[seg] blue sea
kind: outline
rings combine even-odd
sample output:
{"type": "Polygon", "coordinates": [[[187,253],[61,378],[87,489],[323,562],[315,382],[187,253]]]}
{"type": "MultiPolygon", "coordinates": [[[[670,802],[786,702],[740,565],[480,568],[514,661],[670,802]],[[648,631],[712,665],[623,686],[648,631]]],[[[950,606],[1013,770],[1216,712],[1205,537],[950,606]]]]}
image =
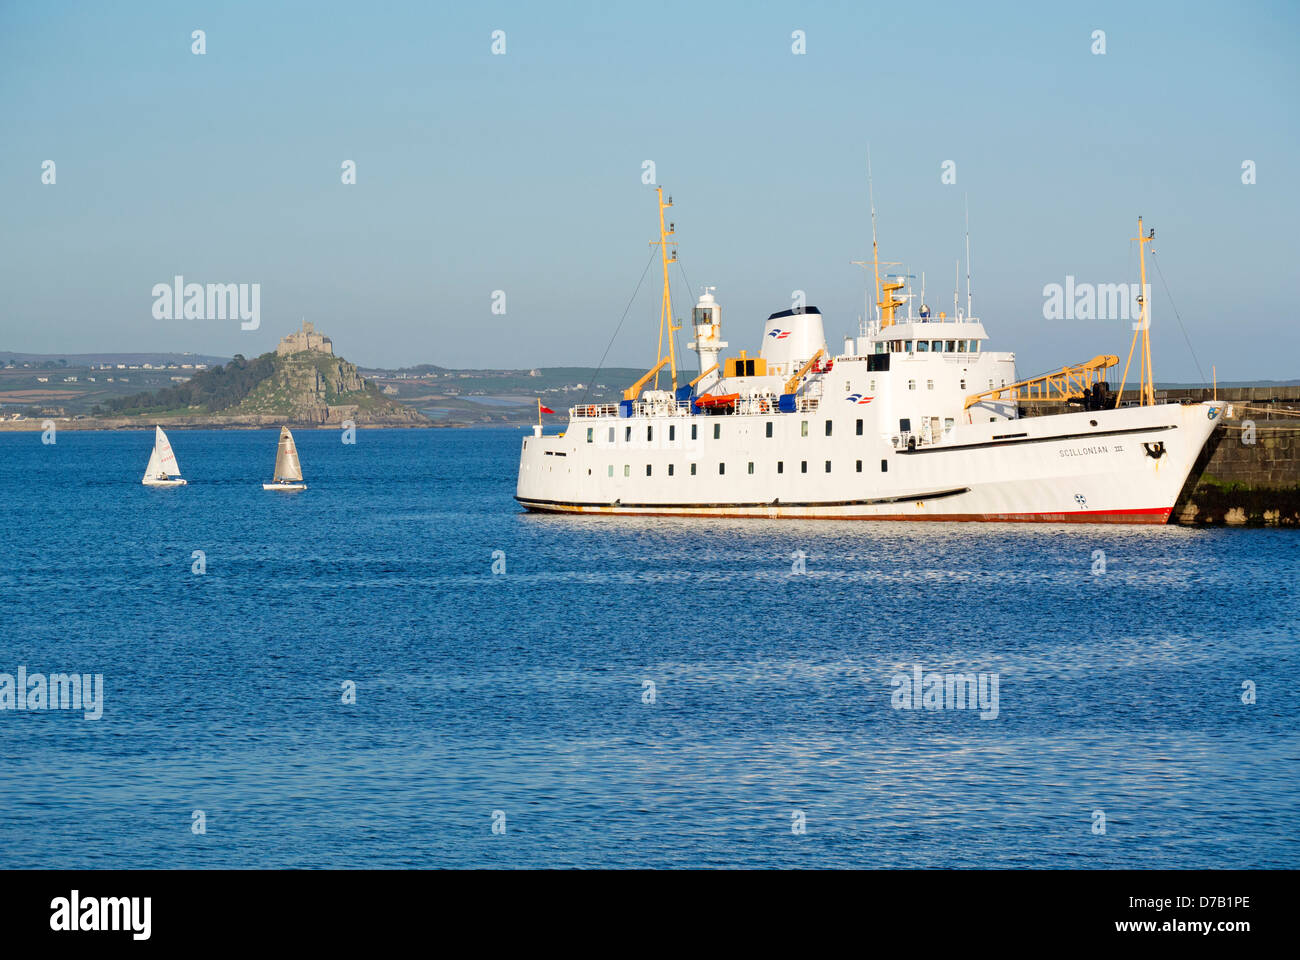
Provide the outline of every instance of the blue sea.
{"type": "Polygon", "coordinates": [[[51,446],[36,433],[0,433],[0,672],[102,674],[102,718],[74,710],[0,710],[0,867],[397,867],[1196,867],[1300,867],[1297,608],[1300,538],[1277,530],[588,518],[528,516],[513,501],[520,430],[362,430],[350,446],[333,430],[296,433],[309,490],[295,495],[262,491],[274,463],[276,432],[173,431],[170,436],[189,487],[161,491],[140,485],[153,432],[60,432],[51,446]],[[997,675],[997,717],[969,709],[899,709],[896,678],[916,671],[997,675]]]}

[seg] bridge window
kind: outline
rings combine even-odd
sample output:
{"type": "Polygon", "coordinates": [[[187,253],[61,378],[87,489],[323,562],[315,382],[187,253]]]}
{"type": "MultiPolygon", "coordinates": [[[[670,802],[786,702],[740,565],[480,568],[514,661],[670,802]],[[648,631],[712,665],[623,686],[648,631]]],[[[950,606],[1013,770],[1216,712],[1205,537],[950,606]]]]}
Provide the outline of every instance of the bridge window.
{"type": "Polygon", "coordinates": [[[955,352],[957,348],[957,342],[950,340],[946,342],[946,348],[947,352],[955,352]]]}
{"type": "Polygon", "coordinates": [[[909,353],[913,352],[913,341],[907,340],[903,341],[904,347],[904,351],[909,353]]]}
{"type": "Polygon", "coordinates": [[[939,341],[937,340],[932,342],[931,347],[931,352],[943,352],[944,345],[944,341],[939,341]]]}
{"type": "Polygon", "coordinates": [[[916,341],[916,352],[928,352],[929,348],[929,344],[928,341],[916,341]]]}

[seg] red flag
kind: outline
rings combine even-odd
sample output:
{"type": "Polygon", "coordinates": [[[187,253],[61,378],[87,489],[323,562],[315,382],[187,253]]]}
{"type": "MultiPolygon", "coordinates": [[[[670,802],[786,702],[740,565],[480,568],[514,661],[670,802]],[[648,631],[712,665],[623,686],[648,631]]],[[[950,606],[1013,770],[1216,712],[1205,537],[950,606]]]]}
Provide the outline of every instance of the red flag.
{"type": "Polygon", "coordinates": [[[539,409],[541,413],[548,414],[554,414],[555,411],[539,403],[539,409]]]}

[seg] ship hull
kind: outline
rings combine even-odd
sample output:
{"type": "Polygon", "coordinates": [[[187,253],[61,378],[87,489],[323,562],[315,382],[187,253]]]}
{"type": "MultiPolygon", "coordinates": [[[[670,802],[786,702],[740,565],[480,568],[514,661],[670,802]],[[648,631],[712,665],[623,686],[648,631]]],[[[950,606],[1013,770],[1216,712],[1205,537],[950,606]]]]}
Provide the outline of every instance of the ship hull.
{"type": "Polygon", "coordinates": [[[527,511],[578,514],[760,518],[1136,524],[1166,524],[1193,464],[1224,411],[1222,404],[1168,404],[963,425],[939,443],[901,449],[885,436],[863,437],[852,433],[851,421],[834,423],[830,435],[817,415],[573,419],[564,436],[525,438],[516,498],[527,511]],[[691,423],[700,426],[697,440],[689,440],[691,423]]]}

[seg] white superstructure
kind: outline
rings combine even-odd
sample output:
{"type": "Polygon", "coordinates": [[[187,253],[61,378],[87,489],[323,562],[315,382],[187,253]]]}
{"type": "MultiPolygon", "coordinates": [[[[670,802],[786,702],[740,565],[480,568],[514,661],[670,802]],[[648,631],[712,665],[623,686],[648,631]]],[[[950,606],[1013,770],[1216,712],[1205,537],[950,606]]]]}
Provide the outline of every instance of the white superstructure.
{"type": "Polygon", "coordinates": [[[989,350],[984,325],[970,317],[895,316],[906,301],[895,298],[901,279],[878,284],[879,316],[828,357],[821,313],[813,306],[771,314],[764,325],[760,351],[722,359],[720,307],[709,290],[694,308],[693,325],[701,375],[689,390],[640,392],[646,378],[627,391],[623,403],[571,407],[569,425],[561,435],[543,435],[540,426],[523,441],[516,499],[529,510],[580,513],[825,518],[1164,523],[1225,404],[1157,404],[1145,374],[1150,367],[1144,333],[1140,400],[1125,407],[1099,378],[1118,358],[1110,356],[1029,381],[1017,381],[1014,354],[989,350]],[[1079,412],[1019,419],[1017,400],[1083,400],[1079,412]]]}

